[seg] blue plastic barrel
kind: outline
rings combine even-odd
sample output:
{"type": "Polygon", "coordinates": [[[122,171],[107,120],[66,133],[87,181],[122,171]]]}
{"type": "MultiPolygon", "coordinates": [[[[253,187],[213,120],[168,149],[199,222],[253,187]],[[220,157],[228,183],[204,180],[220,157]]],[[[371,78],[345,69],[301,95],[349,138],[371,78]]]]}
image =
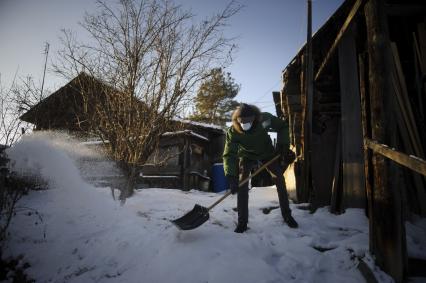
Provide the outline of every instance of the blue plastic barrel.
{"type": "Polygon", "coordinates": [[[223,164],[224,163],[215,163],[213,166],[212,173],[213,191],[216,192],[220,192],[226,190],[228,187],[228,183],[224,173],[223,164]]]}

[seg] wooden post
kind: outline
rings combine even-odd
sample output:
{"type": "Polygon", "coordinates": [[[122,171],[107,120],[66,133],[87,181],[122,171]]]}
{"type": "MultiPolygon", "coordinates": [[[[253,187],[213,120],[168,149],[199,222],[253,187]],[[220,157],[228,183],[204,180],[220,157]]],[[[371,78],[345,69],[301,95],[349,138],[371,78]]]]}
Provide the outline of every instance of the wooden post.
{"type": "Polygon", "coordinates": [[[338,49],[341,102],[341,122],[342,144],[342,158],[343,166],[342,170],[343,184],[343,207],[351,207],[364,208],[366,205],[363,148],[361,118],[361,111],[358,73],[356,47],[354,36],[355,27],[352,25],[342,37],[338,49]]]}
{"type": "Polygon", "coordinates": [[[183,139],[183,146],[184,144],[183,153],[183,160],[181,177],[182,179],[182,187],[185,191],[190,189],[189,186],[189,176],[188,171],[190,164],[190,152],[189,148],[190,146],[189,139],[185,134],[182,139],[183,139]]]}
{"type": "MultiPolygon", "coordinates": [[[[365,184],[367,200],[367,212],[369,220],[369,230],[373,231],[374,216],[373,211],[374,204],[373,203],[373,178],[371,162],[372,155],[365,145],[366,138],[371,137],[371,132],[369,111],[370,109],[369,100],[367,96],[368,81],[368,77],[366,77],[366,69],[365,58],[363,55],[359,55],[358,62],[361,105],[362,128],[363,130],[364,152],[364,164],[365,184]]],[[[369,233],[369,240],[370,250],[374,250],[372,237],[373,233],[369,233]]]]}
{"type": "MultiPolygon", "coordinates": [[[[402,282],[404,273],[406,253],[405,254],[404,232],[400,203],[401,199],[395,199],[398,195],[389,181],[389,161],[379,154],[374,153],[372,158],[373,164],[374,179],[373,200],[374,204],[373,215],[374,213],[372,237],[374,250],[371,251],[376,257],[377,264],[386,272],[391,275],[396,282],[402,282]]],[[[369,59],[369,87],[371,111],[372,139],[382,143],[389,139],[388,122],[388,113],[393,109],[389,109],[390,96],[393,92],[391,79],[392,59],[384,0],[368,0],[364,8],[366,21],[369,59]]]]}
{"type": "Polygon", "coordinates": [[[330,212],[335,213],[337,213],[342,212],[341,197],[340,182],[339,182],[341,174],[341,124],[339,121],[338,125],[337,138],[336,147],[335,160],[333,177],[332,186],[332,194],[330,204],[330,212]]]}

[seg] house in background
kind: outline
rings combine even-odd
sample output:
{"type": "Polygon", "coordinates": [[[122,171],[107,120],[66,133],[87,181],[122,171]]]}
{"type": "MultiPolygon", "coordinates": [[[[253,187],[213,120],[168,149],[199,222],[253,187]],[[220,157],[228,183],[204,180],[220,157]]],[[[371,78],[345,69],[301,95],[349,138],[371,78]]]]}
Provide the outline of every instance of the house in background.
{"type": "MultiPolygon", "coordinates": [[[[160,145],[157,151],[153,152],[146,165],[141,167],[140,186],[145,187],[181,188],[185,190],[193,189],[212,190],[212,169],[215,164],[221,162],[225,136],[224,130],[220,126],[175,119],[172,123],[178,131],[163,133],[160,138],[160,145]]],[[[105,99],[104,93],[97,91],[107,87],[102,82],[84,73],[80,74],[58,90],[34,106],[21,116],[20,119],[35,125],[35,130],[54,130],[65,131],[80,138],[89,139],[90,137],[87,113],[92,113],[88,107],[93,104],[83,99],[93,99],[94,103],[98,100],[105,99]],[[83,88],[84,92],[89,94],[87,98],[82,96],[83,88]],[[91,87],[91,91],[86,90],[91,87]]],[[[100,144],[92,141],[91,145],[100,144]]]]}

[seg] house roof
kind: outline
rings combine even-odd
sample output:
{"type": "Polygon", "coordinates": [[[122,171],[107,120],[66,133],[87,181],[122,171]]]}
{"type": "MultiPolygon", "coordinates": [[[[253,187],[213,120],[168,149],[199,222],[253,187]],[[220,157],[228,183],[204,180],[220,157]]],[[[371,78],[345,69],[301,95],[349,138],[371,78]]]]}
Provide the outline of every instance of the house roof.
{"type": "MultiPolygon", "coordinates": [[[[88,103],[84,101],[82,93],[89,94],[88,99],[102,99],[107,93],[120,94],[120,92],[102,81],[82,72],[68,83],[38,103],[20,117],[21,120],[35,124],[37,129],[41,130],[46,129],[63,129],[80,131],[84,131],[88,129],[87,114],[92,112],[84,107],[92,107],[94,103],[88,103]]],[[[223,128],[218,125],[195,122],[188,120],[176,118],[172,121],[180,123],[186,128],[190,128],[196,131],[201,130],[220,135],[224,133],[223,128]]],[[[146,105],[141,100],[139,103],[146,105]]]]}
{"type": "Polygon", "coordinates": [[[99,80],[82,72],[77,76],[62,87],[38,103],[20,117],[21,120],[34,124],[39,129],[61,128],[74,129],[83,129],[82,124],[81,117],[83,113],[84,102],[83,101],[82,92],[91,89],[90,93],[101,97],[102,90],[110,87],[99,80]]]}
{"type": "MultiPolygon", "coordinates": [[[[109,97],[114,97],[120,101],[123,93],[104,82],[94,77],[82,72],[58,90],[38,103],[20,117],[21,120],[34,124],[38,130],[49,129],[63,129],[75,131],[87,131],[89,127],[89,115],[94,115],[95,111],[95,104],[98,102],[102,103],[109,97]]],[[[144,107],[147,105],[139,100],[136,101],[144,107]]]]}

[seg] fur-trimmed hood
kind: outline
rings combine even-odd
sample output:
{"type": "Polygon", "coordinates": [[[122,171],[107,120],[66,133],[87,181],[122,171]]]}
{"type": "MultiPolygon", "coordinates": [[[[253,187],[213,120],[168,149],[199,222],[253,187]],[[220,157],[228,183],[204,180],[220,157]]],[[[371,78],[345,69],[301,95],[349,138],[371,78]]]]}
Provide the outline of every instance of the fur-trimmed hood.
{"type": "Polygon", "coordinates": [[[237,108],[233,113],[232,116],[232,127],[239,133],[244,133],[243,129],[241,127],[240,123],[238,122],[238,118],[241,117],[248,116],[246,115],[242,116],[241,114],[244,114],[248,112],[254,114],[255,118],[252,127],[253,128],[259,123],[261,122],[261,114],[260,110],[256,106],[242,103],[237,108]]]}

